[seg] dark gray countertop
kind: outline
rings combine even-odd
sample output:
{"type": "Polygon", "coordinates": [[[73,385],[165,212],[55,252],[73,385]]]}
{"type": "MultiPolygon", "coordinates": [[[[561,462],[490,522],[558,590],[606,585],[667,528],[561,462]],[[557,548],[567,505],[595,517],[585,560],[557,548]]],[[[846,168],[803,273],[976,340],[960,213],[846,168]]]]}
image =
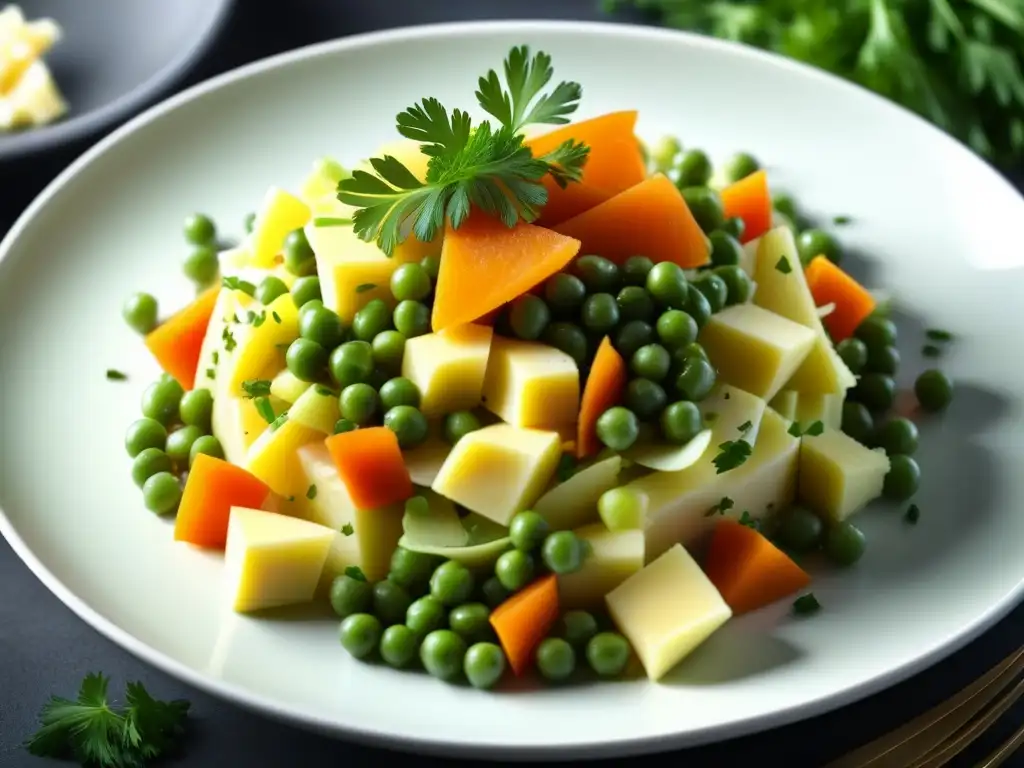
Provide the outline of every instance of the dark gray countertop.
{"type": "MultiPolygon", "coordinates": [[[[59,764],[32,758],[21,749],[21,742],[33,729],[36,712],[50,694],[73,695],[83,675],[93,670],[110,674],[118,690],[125,680],[142,680],[157,697],[191,699],[193,716],[184,755],[168,764],[201,768],[269,768],[365,765],[390,757],[389,753],[296,730],[207,696],[153,669],[106,640],[71,613],[37,581],[6,544],[0,540],[0,768],[30,768],[59,764]]],[[[664,761],[698,767],[742,765],[753,757],[761,764],[818,767],[849,749],[900,724],[951,695],[1020,645],[1024,637],[1024,608],[1020,608],[980,639],[935,667],[890,690],[843,709],[800,724],[714,746],[675,753],[664,761]]],[[[419,0],[347,0],[290,0],[287,14],[278,3],[258,3],[240,2],[220,41],[185,85],[257,58],[311,42],[381,28],[445,20],[495,18],[600,18],[595,0],[452,0],[442,3],[419,0]]],[[[84,147],[75,146],[59,154],[0,169],[0,235],[40,189],[84,147]]],[[[1018,707],[952,767],[973,765],[1024,721],[1024,709],[1018,707]]],[[[439,759],[415,759],[422,766],[443,764],[439,759]]],[[[1024,752],[1004,765],[1024,765],[1024,752]]]]}

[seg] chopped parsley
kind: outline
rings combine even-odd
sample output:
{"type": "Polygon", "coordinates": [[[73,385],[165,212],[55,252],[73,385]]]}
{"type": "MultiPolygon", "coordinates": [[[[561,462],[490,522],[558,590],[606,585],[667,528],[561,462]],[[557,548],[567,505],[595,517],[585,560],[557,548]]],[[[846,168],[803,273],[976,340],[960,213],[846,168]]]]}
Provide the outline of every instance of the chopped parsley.
{"type": "Polygon", "coordinates": [[[282,324],[282,320],[278,312],[274,311],[272,313],[272,317],[276,324],[282,324]]]}
{"type": "Polygon", "coordinates": [[[790,274],[792,271],[792,267],[787,257],[783,255],[776,264],[775,267],[776,270],[783,274],[790,274]]]}
{"type": "Polygon", "coordinates": [[[793,612],[798,615],[810,615],[816,613],[821,609],[821,605],[813,593],[807,593],[799,597],[793,602],[793,612]]]}
{"type": "Polygon", "coordinates": [[[125,373],[115,369],[106,369],[106,379],[113,381],[125,381],[129,377],[125,373]]]}
{"type": "Polygon", "coordinates": [[[708,424],[713,423],[718,419],[719,415],[717,412],[709,412],[703,414],[704,423],[708,424]]]}
{"type": "Polygon", "coordinates": [[[905,512],[904,519],[911,524],[916,524],[920,518],[920,510],[917,504],[911,504],[905,512]]]}
{"type": "Polygon", "coordinates": [[[791,436],[799,438],[803,435],[810,436],[818,436],[822,434],[824,430],[823,422],[819,420],[811,423],[802,432],[799,422],[794,422],[787,431],[791,436]]]}
{"type": "Polygon", "coordinates": [[[316,498],[317,494],[317,488],[315,484],[311,484],[308,489],[306,495],[306,499],[312,500],[316,498]]]}
{"type": "Polygon", "coordinates": [[[354,529],[351,524],[347,523],[341,528],[341,533],[347,537],[353,535],[354,529]]]}
{"type": "Polygon", "coordinates": [[[725,391],[724,397],[723,399],[727,400],[731,399],[731,393],[727,391],[726,393],[725,391]]]}
{"type": "Polygon", "coordinates": [[[373,283],[364,283],[357,286],[355,290],[356,293],[359,294],[376,289],[378,286],[373,283]]]}
{"type": "Polygon", "coordinates": [[[267,315],[265,310],[256,315],[256,314],[250,311],[250,324],[257,328],[261,326],[265,323],[267,315]]]}
{"type": "Polygon", "coordinates": [[[256,286],[250,282],[242,280],[235,276],[225,276],[222,281],[223,287],[233,290],[240,290],[252,297],[254,297],[256,286]]]}
{"type": "Polygon", "coordinates": [[[921,352],[924,357],[935,358],[941,356],[942,352],[941,348],[939,346],[932,344],[926,344],[922,346],[921,352]]]}
{"type": "Polygon", "coordinates": [[[242,388],[245,393],[247,398],[251,399],[257,397],[264,397],[269,395],[271,390],[271,381],[263,379],[247,380],[242,382],[242,388]]]}
{"type": "MultiPolygon", "coordinates": [[[[367,578],[361,569],[356,566],[350,566],[345,569],[344,574],[353,579],[359,581],[366,582],[367,578]]],[[[350,525],[345,527],[351,527],[350,525]]]]}
{"type": "Polygon", "coordinates": [[[205,372],[207,378],[211,380],[215,380],[216,376],[216,372],[214,368],[207,368],[205,372]]]}
{"type": "Polygon", "coordinates": [[[749,420],[738,426],[738,430],[742,433],[746,433],[753,427],[752,422],[749,420]]]}
{"type": "Polygon", "coordinates": [[[711,517],[717,514],[719,515],[723,515],[735,505],[732,499],[728,497],[723,497],[718,503],[714,505],[705,513],[704,517],[711,517]]]}
{"type": "Polygon", "coordinates": [[[932,341],[947,342],[952,341],[954,337],[950,331],[933,328],[926,330],[926,337],[932,341]]]}
{"type": "Polygon", "coordinates": [[[219,351],[215,350],[214,350],[211,357],[212,359],[213,364],[216,365],[219,363],[219,351]]]}
{"type": "Polygon", "coordinates": [[[222,338],[224,342],[224,349],[228,352],[232,352],[237,347],[237,343],[231,331],[226,326],[222,333],[222,338]]]}
{"type": "Polygon", "coordinates": [[[748,511],[744,511],[738,521],[742,525],[752,528],[754,530],[760,530],[760,521],[754,518],[748,511]]]}
{"type": "Polygon", "coordinates": [[[833,218],[833,224],[839,226],[848,224],[852,222],[852,217],[845,215],[838,215],[833,218]]]}
{"type": "Polygon", "coordinates": [[[254,404],[257,411],[262,418],[269,424],[274,424],[276,417],[273,408],[268,398],[264,396],[260,396],[255,399],[254,404]]]}
{"type": "Polygon", "coordinates": [[[713,460],[717,475],[739,467],[748,460],[752,452],[752,445],[744,439],[738,439],[721,443],[718,447],[720,452],[713,460]]]}
{"type": "Polygon", "coordinates": [[[576,460],[571,454],[563,453],[559,461],[556,471],[556,478],[559,483],[563,483],[570,479],[575,473],[577,469],[577,464],[576,460]]]}

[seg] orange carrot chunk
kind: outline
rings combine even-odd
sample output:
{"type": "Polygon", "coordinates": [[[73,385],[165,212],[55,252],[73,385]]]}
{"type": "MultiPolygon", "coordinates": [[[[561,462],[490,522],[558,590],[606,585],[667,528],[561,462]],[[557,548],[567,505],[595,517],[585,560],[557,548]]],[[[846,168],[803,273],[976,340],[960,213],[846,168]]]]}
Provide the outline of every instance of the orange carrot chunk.
{"type": "Polygon", "coordinates": [[[176,518],[174,539],[207,548],[220,549],[225,548],[230,510],[234,506],[275,511],[277,497],[266,484],[244,469],[221,459],[203,454],[198,454],[190,469],[176,518]]]}
{"type": "Polygon", "coordinates": [[[371,427],[334,435],[326,439],[325,443],[356,508],[360,510],[376,509],[412,497],[413,487],[395,433],[387,427],[371,427]]]}
{"type": "Polygon", "coordinates": [[[743,244],[761,236],[772,227],[772,203],[765,170],[759,170],[721,190],[721,197],[725,218],[738,217],[744,221],[743,244]]]}
{"type": "Polygon", "coordinates": [[[875,309],[876,303],[872,295],[855,280],[824,256],[817,256],[811,260],[805,270],[805,276],[816,305],[820,307],[832,303],[836,308],[822,320],[835,342],[851,337],[857,328],[875,309]]]}
{"type": "Polygon", "coordinates": [[[694,268],[707,264],[709,257],[708,241],[676,186],[663,174],[656,174],[597,206],[555,227],[556,231],[581,241],[583,252],[598,254],[618,263],[633,255],[644,255],[656,262],[671,261],[684,268],[694,268]]]}
{"type": "Polygon", "coordinates": [[[590,148],[580,182],[568,184],[564,189],[549,176],[545,176],[542,181],[548,193],[548,201],[536,223],[545,226],[556,225],[593,207],[643,181],[646,175],[645,165],[634,130],[637,119],[637,111],[621,111],[567,125],[545,134],[529,139],[525,143],[536,157],[553,151],[565,142],[571,140],[584,143],[590,148]]]}
{"type": "Polygon", "coordinates": [[[585,385],[581,401],[581,407],[577,425],[576,453],[579,458],[584,458],[600,452],[601,446],[596,429],[597,420],[607,409],[619,403],[626,385],[628,376],[625,362],[606,336],[599,345],[585,385]]]}
{"type": "Polygon", "coordinates": [[[448,228],[444,240],[432,316],[433,331],[439,331],[448,327],[475,321],[529,290],[563,268],[578,252],[581,245],[578,241],[541,227],[521,223],[511,229],[490,216],[476,214],[456,229],[448,228]]]}
{"type": "Polygon", "coordinates": [[[490,622],[498,637],[513,672],[518,676],[524,674],[532,665],[536,648],[549,632],[559,615],[559,606],[557,582],[554,573],[536,580],[501,603],[490,615],[490,622]]]}
{"type": "Polygon", "coordinates": [[[736,615],[760,608],[796,592],[810,583],[810,576],[758,531],[733,520],[722,520],[716,525],[705,563],[705,573],[736,615]]]}
{"type": "Polygon", "coordinates": [[[171,375],[187,390],[193,389],[202,345],[219,293],[219,287],[207,290],[192,303],[160,325],[145,337],[145,344],[166,373],[171,375]]]}

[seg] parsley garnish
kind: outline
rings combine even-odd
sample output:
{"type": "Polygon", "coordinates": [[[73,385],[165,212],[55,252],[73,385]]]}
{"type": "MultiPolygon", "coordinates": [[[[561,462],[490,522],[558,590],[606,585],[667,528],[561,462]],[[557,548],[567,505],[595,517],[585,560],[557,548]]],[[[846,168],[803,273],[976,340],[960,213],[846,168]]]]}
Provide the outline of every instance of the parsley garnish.
{"type": "Polygon", "coordinates": [[[268,398],[264,396],[260,396],[255,399],[254,404],[260,416],[269,424],[274,424],[276,417],[273,408],[268,398]]]}
{"type": "Polygon", "coordinates": [[[507,91],[493,69],[479,79],[476,95],[480,106],[497,120],[497,128],[487,119],[474,126],[469,114],[457,108],[450,113],[436,98],[426,98],[397,115],[397,130],[403,137],[423,143],[422,152],[429,156],[425,182],[416,178],[398,159],[388,155],[370,160],[374,173],[358,170],[338,184],[338,200],[358,208],[353,217],[353,228],[362,240],[375,242],[388,255],[412,233],[422,242],[431,242],[446,222],[455,230],[465,222],[473,206],[513,227],[520,220],[533,221],[547,201],[547,193],[540,181],[549,174],[560,187],[579,180],[590,148],[571,139],[545,155],[534,157],[520,132],[527,124],[565,124],[577,108],[582,90],[578,83],[562,82],[547,94],[540,94],[553,75],[550,56],[540,51],[531,59],[527,46],[513,47],[503,65],[507,91]]]}
{"type": "Polygon", "coordinates": [[[577,464],[576,460],[571,454],[563,453],[556,468],[556,478],[558,483],[563,483],[570,479],[577,471],[577,464]]]}
{"type": "Polygon", "coordinates": [[[719,415],[717,412],[708,412],[703,415],[704,423],[708,424],[712,423],[718,419],[719,415]]]}
{"type": "Polygon", "coordinates": [[[241,385],[246,397],[250,399],[257,397],[264,397],[270,394],[271,381],[263,379],[244,380],[241,385]]]}
{"type": "Polygon", "coordinates": [[[222,333],[222,338],[224,341],[224,345],[225,351],[230,352],[236,348],[237,344],[232,332],[226,327],[225,327],[222,333]]]}
{"type": "Polygon", "coordinates": [[[723,515],[735,505],[732,499],[728,497],[723,497],[718,503],[714,505],[705,513],[704,517],[711,517],[717,514],[723,515]]]}
{"type": "Polygon", "coordinates": [[[219,363],[219,352],[216,350],[214,350],[211,356],[213,364],[216,365],[219,363]]]}
{"type": "Polygon", "coordinates": [[[723,399],[727,400],[731,399],[731,393],[727,391],[726,393],[725,391],[724,397],[723,399]]]}
{"type": "Polygon", "coordinates": [[[916,524],[920,517],[920,510],[917,504],[911,504],[906,511],[904,518],[909,524],[916,524]]]}
{"type": "Polygon", "coordinates": [[[942,352],[941,348],[939,346],[932,344],[927,344],[922,347],[921,351],[923,356],[933,358],[941,356],[942,352]]]}
{"type": "Polygon", "coordinates": [[[852,222],[852,217],[845,215],[838,215],[833,218],[833,224],[839,226],[848,224],[852,222]]]}
{"type": "Polygon", "coordinates": [[[44,706],[39,716],[40,728],[26,743],[27,750],[33,755],[61,759],[73,756],[79,763],[107,768],[137,768],[155,760],[176,746],[182,735],[190,704],[181,700],[166,702],[153,699],[140,682],[129,683],[126,687],[125,706],[119,710],[110,705],[107,696],[109,678],[100,674],[89,674],[83,680],[76,701],[54,696],[44,706]]]}
{"type": "Polygon", "coordinates": [[[259,315],[255,315],[255,313],[250,313],[251,317],[250,322],[253,326],[257,328],[261,326],[266,320],[266,314],[265,310],[261,311],[259,315]]]}
{"type": "Polygon", "coordinates": [[[952,341],[954,337],[951,332],[941,329],[933,329],[935,328],[926,330],[926,335],[929,340],[944,342],[952,341]]]}
{"type": "Polygon", "coordinates": [[[127,380],[128,376],[124,373],[118,370],[114,369],[106,369],[106,379],[113,381],[122,381],[127,380]]]}
{"type": "Polygon", "coordinates": [[[355,290],[356,293],[359,294],[376,289],[377,285],[373,283],[365,283],[357,286],[355,290]]]}
{"type": "Polygon", "coordinates": [[[776,270],[783,274],[790,274],[792,271],[792,267],[787,257],[783,255],[776,264],[775,267],[776,270]]]}
{"type": "Polygon", "coordinates": [[[797,598],[793,604],[793,610],[796,615],[809,615],[815,613],[821,609],[821,605],[816,598],[813,593],[807,593],[797,598]]]}
{"type": "Polygon", "coordinates": [[[272,313],[272,317],[276,324],[282,324],[282,320],[278,312],[274,311],[272,313]]]}
{"type": "Polygon", "coordinates": [[[822,434],[824,430],[823,422],[819,420],[811,423],[806,429],[802,431],[798,422],[793,422],[787,431],[791,436],[799,438],[803,435],[810,436],[818,436],[822,434]]]}
{"type": "Polygon", "coordinates": [[[306,495],[306,499],[312,500],[316,498],[317,494],[317,488],[315,484],[311,484],[308,489],[306,495]]]}
{"type": "Polygon", "coordinates": [[[324,227],[347,226],[353,224],[352,219],[337,217],[315,217],[313,220],[314,227],[324,227]]]}
{"type": "Polygon", "coordinates": [[[215,380],[216,372],[214,368],[207,368],[205,372],[207,378],[211,380],[215,380]]]}
{"type": "MultiPolygon", "coordinates": [[[[366,582],[367,578],[361,569],[356,566],[350,566],[345,569],[344,574],[353,579],[359,581],[366,582]]],[[[351,529],[351,525],[346,524],[345,527],[351,529]]]]}
{"type": "Polygon", "coordinates": [[[752,422],[749,420],[738,426],[738,429],[741,433],[745,433],[753,427],[752,422]]]}
{"type": "Polygon", "coordinates": [[[738,520],[739,524],[749,527],[755,530],[760,530],[760,521],[754,518],[748,511],[744,511],[738,520]]]}
{"type": "Polygon", "coordinates": [[[247,281],[242,280],[235,276],[227,276],[222,279],[222,286],[232,290],[238,290],[242,291],[250,296],[254,296],[256,289],[255,285],[247,281]]]}
{"type": "Polygon", "coordinates": [[[341,533],[347,537],[353,535],[354,529],[352,525],[347,523],[341,528],[341,533]]]}
{"type": "Polygon", "coordinates": [[[752,446],[745,439],[722,442],[718,447],[720,452],[713,460],[718,475],[741,466],[750,456],[752,452],[752,446]]]}

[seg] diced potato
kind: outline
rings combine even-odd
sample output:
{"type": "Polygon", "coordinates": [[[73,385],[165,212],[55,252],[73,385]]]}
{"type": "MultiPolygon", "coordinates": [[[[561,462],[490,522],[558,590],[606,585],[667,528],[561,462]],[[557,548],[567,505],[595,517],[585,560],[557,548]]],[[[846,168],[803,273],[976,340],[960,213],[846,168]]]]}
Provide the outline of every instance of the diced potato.
{"type": "Polygon", "coordinates": [[[494,329],[487,326],[470,324],[409,339],[406,343],[402,366],[402,375],[416,384],[422,394],[420,409],[427,417],[435,417],[461,410],[470,410],[480,405],[494,329]]]}
{"type": "Polygon", "coordinates": [[[495,336],[491,344],[483,388],[483,399],[486,408],[506,422],[516,426],[548,429],[577,422],[580,405],[580,392],[579,371],[575,362],[568,354],[549,345],[495,336]]]}
{"type": "Polygon", "coordinates": [[[804,427],[816,421],[821,421],[825,427],[839,430],[841,426],[843,406],[846,391],[840,393],[828,394],[822,394],[800,393],[793,419],[804,427]]]}
{"type": "Polygon", "coordinates": [[[225,552],[225,575],[233,609],[240,613],[312,601],[336,532],[320,525],[279,514],[241,507],[233,507],[230,514],[225,552]]]}
{"type": "Polygon", "coordinates": [[[433,485],[436,492],[502,525],[507,525],[516,513],[532,507],[552,478],[561,455],[561,442],[557,433],[516,427],[505,424],[495,424],[470,433],[459,440],[446,460],[433,485]]]}
{"type": "Polygon", "coordinates": [[[681,471],[698,461],[712,443],[712,430],[706,428],[684,445],[677,445],[658,440],[639,442],[622,454],[630,461],[647,468],[665,472],[681,471]]]}
{"type": "Polygon", "coordinates": [[[276,375],[271,382],[270,390],[271,394],[288,403],[294,403],[312,386],[310,382],[306,382],[299,379],[286,368],[276,375]]]}
{"type": "Polygon", "coordinates": [[[418,488],[415,494],[427,500],[426,510],[419,511],[419,505],[413,504],[406,505],[402,523],[404,533],[403,538],[419,546],[444,547],[459,547],[466,546],[470,537],[453,503],[448,499],[427,488],[418,488]]]}
{"type": "Polygon", "coordinates": [[[712,429],[712,444],[716,446],[727,440],[742,439],[752,446],[756,445],[760,426],[767,406],[765,400],[729,384],[719,383],[699,405],[706,426],[712,429]]]}
{"type": "Polygon", "coordinates": [[[699,338],[713,364],[718,369],[719,379],[767,400],[772,399],[800,366],[814,345],[816,337],[812,330],[753,304],[730,306],[714,315],[701,331],[699,338]]]}
{"type": "Polygon", "coordinates": [[[294,284],[296,277],[281,264],[270,267],[258,267],[253,265],[253,255],[250,243],[244,242],[239,246],[221,251],[218,255],[220,278],[235,278],[241,281],[248,282],[257,287],[268,277],[275,277],[279,279],[290,289],[294,284]]]}
{"type": "Polygon", "coordinates": [[[621,464],[621,456],[613,455],[600,460],[577,472],[564,482],[555,485],[536,501],[532,509],[545,518],[552,530],[566,530],[580,527],[599,520],[597,505],[599,499],[604,493],[617,485],[621,464]]]}
{"type": "MultiPolygon", "coordinates": [[[[221,444],[226,460],[234,464],[245,465],[249,448],[267,429],[268,423],[257,409],[254,399],[243,397],[237,397],[215,392],[212,416],[212,432],[221,444]]],[[[282,414],[289,404],[271,395],[268,400],[276,418],[282,414]]]]}
{"type": "Polygon", "coordinates": [[[311,170],[299,187],[299,197],[308,207],[313,208],[317,202],[325,198],[336,196],[338,182],[346,175],[346,171],[336,160],[326,157],[316,159],[311,170]]]}
{"type": "Polygon", "coordinates": [[[318,487],[315,498],[308,501],[308,518],[337,532],[324,569],[325,585],[349,566],[359,567],[370,581],[383,579],[388,574],[392,554],[402,534],[402,517],[404,513],[404,502],[377,509],[357,510],[324,443],[319,441],[298,448],[297,454],[305,475],[306,484],[318,487]]]}
{"type": "Polygon", "coordinates": [[[250,239],[252,250],[253,265],[259,267],[270,267],[274,265],[275,259],[281,252],[287,235],[293,230],[304,227],[310,219],[310,208],[296,197],[277,187],[271,187],[267,192],[255,218],[250,239]]]}
{"type": "MultiPolygon", "coordinates": [[[[380,146],[372,156],[377,157],[383,157],[389,155],[400,161],[419,181],[425,181],[429,157],[422,152],[422,143],[410,139],[402,138],[387,142],[380,146]]],[[[357,167],[370,173],[375,173],[368,161],[362,161],[357,167]]]]}
{"type": "Polygon", "coordinates": [[[717,590],[683,546],[677,544],[617,587],[605,599],[613,621],[621,632],[628,638],[651,680],[659,680],[730,618],[733,614],[717,590]]]}
{"type": "Polygon", "coordinates": [[[839,430],[826,428],[820,436],[805,435],[801,440],[799,467],[799,498],[817,513],[837,522],[846,519],[881,494],[885,477],[890,467],[889,459],[882,449],[869,449],[839,430]]]}
{"type": "Polygon", "coordinates": [[[320,437],[334,434],[334,426],[340,417],[338,396],[331,390],[321,385],[317,385],[306,390],[287,411],[289,420],[320,433],[320,437]]]}
{"type": "Polygon", "coordinates": [[[220,352],[221,366],[218,370],[218,391],[225,391],[232,396],[244,394],[243,382],[258,379],[269,379],[285,366],[285,353],[288,345],[298,337],[298,311],[290,294],[284,294],[265,307],[254,300],[247,302],[239,298],[238,324],[229,322],[224,331],[231,339],[225,338],[220,352]],[[219,389],[222,383],[227,390],[219,389]]]}
{"type": "Polygon", "coordinates": [[[346,324],[350,324],[358,310],[374,299],[380,299],[393,307],[396,303],[389,288],[391,276],[401,263],[397,259],[389,258],[373,243],[364,241],[357,236],[351,227],[345,226],[317,227],[311,222],[305,229],[308,241],[314,251],[323,301],[326,307],[336,312],[346,324]]]}
{"type": "Polygon", "coordinates": [[[217,395],[218,373],[221,365],[227,358],[224,334],[231,318],[238,314],[240,301],[252,302],[250,297],[241,292],[222,288],[219,292],[201,348],[195,382],[195,389],[206,389],[217,395]]]}
{"type": "Polygon", "coordinates": [[[639,530],[609,531],[602,523],[596,523],[578,529],[574,532],[578,538],[589,543],[590,551],[579,570],[571,574],[563,574],[558,577],[559,605],[562,609],[591,609],[601,605],[603,598],[628,578],[644,567],[644,534],[639,530]]]}
{"type": "Polygon", "coordinates": [[[430,424],[430,431],[426,440],[416,447],[403,451],[404,462],[414,485],[429,487],[433,484],[440,470],[451,451],[452,447],[442,435],[442,425],[436,421],[430,424]]]}
{"type": "Polygon", "coordinates": [[[773,398],[769,404],[775,411],[785,418],[791,420],[795,420],[797,412],[799,397],[799,393],[793,390],[782,390],[773,398]]]}
{"type": "Polygon", "coordinates": [[[753,280],[754,278],[758,250],[761,242],[761,237],[752,240],[744,244],[742,257],[739,265],[753,280]]]}

